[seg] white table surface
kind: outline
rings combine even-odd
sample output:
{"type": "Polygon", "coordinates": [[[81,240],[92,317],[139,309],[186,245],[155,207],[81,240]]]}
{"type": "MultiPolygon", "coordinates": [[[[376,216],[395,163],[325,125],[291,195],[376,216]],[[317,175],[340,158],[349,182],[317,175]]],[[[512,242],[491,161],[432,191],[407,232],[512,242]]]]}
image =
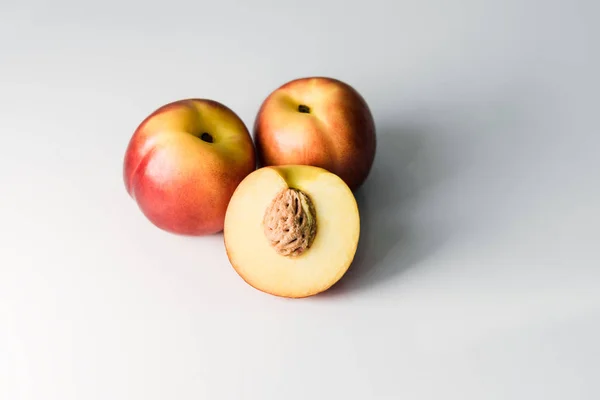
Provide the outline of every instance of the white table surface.
{"type": "Polygon", "coordinates": [[[600,274],[599,3],[594,1],[475,0],[265,1],[31,1],[3,0],[0,9],[0,400],[234,399],[495,399],[600,399],[600,274]],[[260,293],[243,283],[228,263],[220,235],[193,239],[167,234],[148,223],[125,192],[121,172],[124,149],[138,122],[159,105],[183,97],[208,97],[229,105],[251,128],[258,107],[269,92],[290,79],[311,75],[328,75],[351,83],[368,100],[377,124],[379,145],[371,176],[357,195],[363,221],[361,242],[354,265],[342,282],[325,295],[302,300],[285,300],[260,293]]]}

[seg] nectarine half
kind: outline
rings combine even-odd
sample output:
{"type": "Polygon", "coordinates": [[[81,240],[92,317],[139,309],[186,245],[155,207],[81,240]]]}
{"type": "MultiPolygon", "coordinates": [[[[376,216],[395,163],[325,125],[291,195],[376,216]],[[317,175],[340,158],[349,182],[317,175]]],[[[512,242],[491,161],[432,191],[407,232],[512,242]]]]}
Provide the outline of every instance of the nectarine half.
{"type": "Polygon", "coordinates": [[[354,258],[360,236],[360,224],[359,211],[353,193],[343,180],[336,175],[322,168],[304,165],[289,165],[274,167],[263,167],[249,174],[239,185],[233,195],[227,209],[224,227],[224,241],[228,257],[233,267],[243,280],[256,289],[277,296],[295,298],[311,296],[327,290],[345,274],[354,258]]]}

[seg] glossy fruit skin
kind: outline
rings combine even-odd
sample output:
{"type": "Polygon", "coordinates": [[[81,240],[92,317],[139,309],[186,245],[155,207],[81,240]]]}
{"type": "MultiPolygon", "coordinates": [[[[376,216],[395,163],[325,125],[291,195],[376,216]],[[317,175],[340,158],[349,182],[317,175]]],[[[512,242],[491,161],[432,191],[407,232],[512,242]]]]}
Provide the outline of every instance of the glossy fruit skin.
{"type": "Polygon", "coordinates": [[[362,185],[369,175],[376,154],[376,129],[374,119],[366,101],[353,87],[337,79],[326,77],[308,77],[293,80],[274,90],[263,102],[256,116],[253,131],[259,166],[272,166],[296,164],[317,166],[328,170],[341,177],[353,192],[362,185]]]}
{"type": "Polygon", "coordinates": [[[216,101],[205,99],[183,99],[164,105],[147,116],[136,129],[128,144],[123,163],[123,179],[127,192],[136,202],[143,214],[156,226],[171,233],[196,236],[212,234],[222,231],[227,205],[236,187],[256,166],[256,156],[251,136],[241,119],[228,107],[216,101]],[[208,126],[212,132],[212,143],[201,138],[208,126]]]}

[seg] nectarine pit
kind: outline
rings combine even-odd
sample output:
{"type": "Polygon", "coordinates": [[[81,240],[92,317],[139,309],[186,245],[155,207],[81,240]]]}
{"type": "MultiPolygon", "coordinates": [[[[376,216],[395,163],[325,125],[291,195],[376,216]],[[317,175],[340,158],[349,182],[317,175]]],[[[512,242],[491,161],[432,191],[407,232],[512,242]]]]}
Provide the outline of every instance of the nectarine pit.
{"type": "Polygon", "coordinates": [[[303,104],[300,104],[298,107],[298,111],[301,113],[310,113],[310,108],[307,106],[303,104]]]}
{"type": "Polygon", "coordinates": [[[317,229],[316,212],[313,204],[308,195],[299,189],[291,188],[286,188],[277,194],[271,203],[266,209],[263,220],[263,230],[266,237],[275,251],[280,255],[293,257],[298,256],[310,248],[315,238],[317,229]]]}
{"type": "Polygon", "coordinates": [[[204,132],[200,135],[200,139],[204,141],[209,143],[213,143],[214,139],[213,140],[212,134],[211,136],[208,132],[204,132]]]}

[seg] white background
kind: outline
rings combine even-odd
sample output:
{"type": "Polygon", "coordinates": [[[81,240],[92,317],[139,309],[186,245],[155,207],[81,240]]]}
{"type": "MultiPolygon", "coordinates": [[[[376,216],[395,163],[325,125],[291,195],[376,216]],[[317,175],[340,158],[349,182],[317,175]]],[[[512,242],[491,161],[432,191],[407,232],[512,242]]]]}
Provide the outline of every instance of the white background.
{"type": "Polygon", "coordinates": [[[600,399],[600,207],[598,5],[596,1],[473,0],[267,1],[33,1],[1,0],[0,11],[0,400],[300,399],[600,399]],[[277,85],[310,74],[332,76],[352,84],[369,102],[378,127],[378,153],[370,178],[358,194],[363,222],[360,246],[354,265],[342,282],[326,294],[305,300],[285,300],[263,294],[247,286],[228,264],[221,237],[180,238],[157,229],[144,218],[124,189],[120,170],[126,145],[137,124],[156,107],[179,98],[208,97],[229,105],[251,127],[260,103],[277,85]]]}

